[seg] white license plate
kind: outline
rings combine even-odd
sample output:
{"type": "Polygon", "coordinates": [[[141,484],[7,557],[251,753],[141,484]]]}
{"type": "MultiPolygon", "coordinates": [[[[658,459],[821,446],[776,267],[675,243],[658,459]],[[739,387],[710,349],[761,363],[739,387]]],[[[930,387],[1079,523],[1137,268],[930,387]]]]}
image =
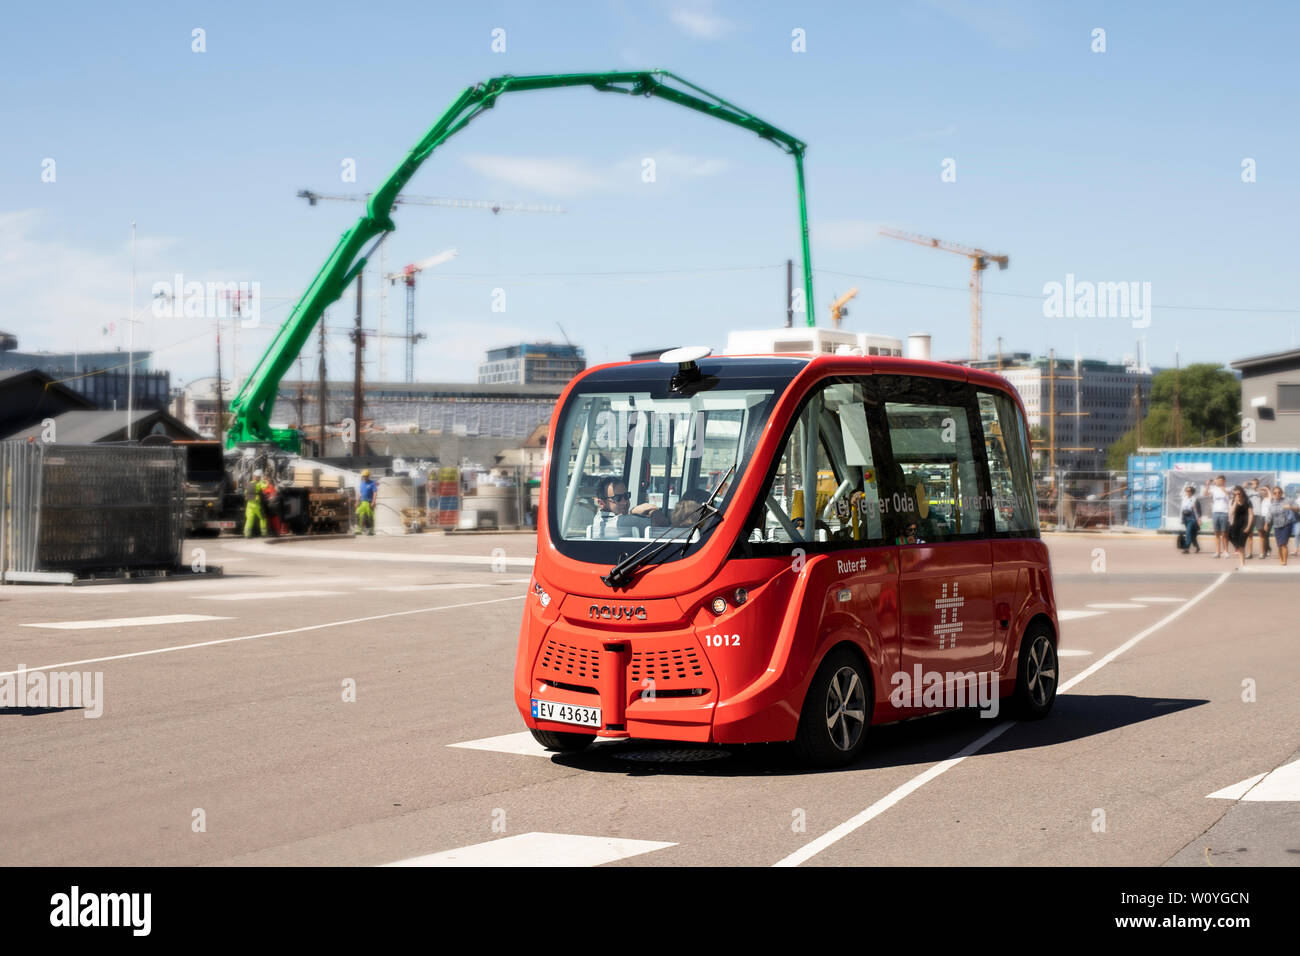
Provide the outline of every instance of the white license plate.
{"type": "Polygon", "coordinates": [[[531,702],[532,716],[536,719],[557,722],[575,724],[588,727],[601,728],[601,710],[597,707],[586,707],[556,702],[539,700],[534,698],[531,702]]]}

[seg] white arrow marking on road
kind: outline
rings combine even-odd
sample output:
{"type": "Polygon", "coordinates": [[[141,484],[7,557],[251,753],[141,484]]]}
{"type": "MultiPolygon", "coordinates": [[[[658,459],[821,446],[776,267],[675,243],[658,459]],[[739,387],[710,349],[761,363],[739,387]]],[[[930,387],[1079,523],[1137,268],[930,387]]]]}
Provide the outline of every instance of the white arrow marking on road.
{"type": "MultiPolygon", "coordinates": [[[[536,741],[529,731],[520,732],[447,745],[447,747],[534,756],[549,758],[554,756],[554,752],[548,751],[536,741]]],[[[619,742],[615,739],[598,739],[591,746],[619,742]]]]}
{"type": "Polygon", "coordinates": [[[1094,652],[1080,649],[1061,649],[1057,651],[1058,657],[1072,657],[1091,656],[1094,652]]]}
{"type": "Polygon", "coordinates": [[[1146,605],[1135,603],[1093,603],[1086,605],[1088,608],[1105,610],[1116,609],[1134,609],[1143,607],[1146,605]]]}
{"type": "Polygon", "coordinates": [[[674,846],[673,843],[536,832],[519,835],[395,862],[387,866],[468,867],[528,866],[541,867],[562,866],[575,867],[594,866],[674,846]]]}
{"type": "Polygon", "coordinates": [[[89,629],[172,624],[222,620],[230,620],[228,617],[188,614],[178,614],[144,617],[56,622],[22,624],[26,627],[57,629],[89,629]]]}
{"type": "MultiPolygon", "coordinates": [[[[26,667],[25,672],[43,671],[118,660],[169,653],[300,633],[431,612],[486,605],[521,599],[524,595],[450,605],[411,609],[343,620],[326,622],[282,630],[166,647],[89,659],[26,667]]],[[[19,673],[12,670],[0,672],[0,677],[19,673]]]]}
{"type": "Polygon", "coordinates": [[[1181,597],[1157,596],[1149,596],[1143,597],[1131,597],[1129,600],[1136,602],[1159,603],[1181,603],[1188,599],[1181,597]]]}
{"type": "Polygon", "coordinates": [[[331,591],[323,590],[293,590],[289,591],[253,591],[199,596],[204,600],[233,601],[260,600],[273,600],[302,597],[314,597],[342,595],[348,592],[340,590],[331,591]]]}
{"type": "Polygon", "coordinates": [[[1066,621],[1079,619],[1099,615],[1105,613],[1104,611],[1094,610],[1064,610],[1058,612],[1058,621],[1066,621]]]}
{"type": "Polygon", "coordinates": [[[1207,798],[1230,799],[1248,801],[1300,801],[1300,759],[1291,763],[1277,768],[1272,771],[1252,777],[1208,795],[1207,798]]]}

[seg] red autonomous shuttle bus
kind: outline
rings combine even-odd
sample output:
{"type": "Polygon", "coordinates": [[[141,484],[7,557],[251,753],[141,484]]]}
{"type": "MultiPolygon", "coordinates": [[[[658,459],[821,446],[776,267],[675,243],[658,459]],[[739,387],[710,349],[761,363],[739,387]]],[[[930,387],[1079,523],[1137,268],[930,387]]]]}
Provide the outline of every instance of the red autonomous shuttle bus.
{"type": "Polygon", "coordinates": [[[1014,390],[1000,376],[964,367],[892,357],[786,356],[711,357],[703,348],[674,350],[658,362],[622,363],[591,368],[568,385],[552,418],[538,529],[538,554],[518,643],[514,691],[524,722],[548,750],[578,751],[599,736],[729,744],[792,741],[803,758],[819,766],[849,763],[863,751],[869,726],[974,703],[977,679],[1029,718],[1046,716],[1056,698],[1058,629],[1049,559],[1039,535],[1024,411],[1014,390]]]}

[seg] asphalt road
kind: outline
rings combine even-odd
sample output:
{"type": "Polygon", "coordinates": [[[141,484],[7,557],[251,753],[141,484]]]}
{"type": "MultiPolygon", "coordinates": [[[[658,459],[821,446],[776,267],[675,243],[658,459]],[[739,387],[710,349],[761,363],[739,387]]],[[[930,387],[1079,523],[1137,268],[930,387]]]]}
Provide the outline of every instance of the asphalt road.
{"type": "Polygon", "coordinates": [[[1170,539],[1050,536],[1062,628],[1062,693],[1050,718],[1033,724],[954,713],[878,728],[862,763],[834,772],[808,772],[780,745],[729,749],[607,742],[575,756],[545,756],[524,731],[510,694],[513,657],[533,549],[528,535],[331,539],[273,544],[228,539],[187,542],[187,557],[223,567],[223,577],[73,588],[25,586],[0,589],[0,669],[102,672],[102,716],[89,720],[81,710],[0,709],[0,865],[222,865],[536,862],[623,865],[1300,865],[1300,620],[1295,599],[1300,561],[1286,569],[1177,554],[1170,539]]]}

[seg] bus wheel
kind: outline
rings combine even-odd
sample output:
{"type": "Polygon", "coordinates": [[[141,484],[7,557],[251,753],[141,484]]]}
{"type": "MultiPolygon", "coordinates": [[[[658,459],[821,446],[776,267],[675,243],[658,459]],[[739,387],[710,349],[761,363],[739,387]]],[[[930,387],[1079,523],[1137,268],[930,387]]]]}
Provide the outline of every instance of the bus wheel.
{"type": "Polygon", "coordinates": [[[840,766],[853,762],[865,748],[868,724],[872,706],[869,676],[860,659],[845,647],[828,654],[813,680],[804,703],[794,744],[796,752],[803,761],[818,766],[840,766]]]}
{"type": "Polygon", "coordinates": [[[1058,662],[1050,631],[1044,624],[1038,624],[1026,633],[1022,641],[1016,684],[1015,703],[1017,714],[1021,719],[1041,719],[1048,714],[1054,703],[1058,681],[1058,662]]]}
{"type": "Polygon", "coordinates": [[[590,745],[595,740],[595,735],[546,731],[530,728],[532,736],[548,751],[567,753],[581,751],[590,745]]]}

